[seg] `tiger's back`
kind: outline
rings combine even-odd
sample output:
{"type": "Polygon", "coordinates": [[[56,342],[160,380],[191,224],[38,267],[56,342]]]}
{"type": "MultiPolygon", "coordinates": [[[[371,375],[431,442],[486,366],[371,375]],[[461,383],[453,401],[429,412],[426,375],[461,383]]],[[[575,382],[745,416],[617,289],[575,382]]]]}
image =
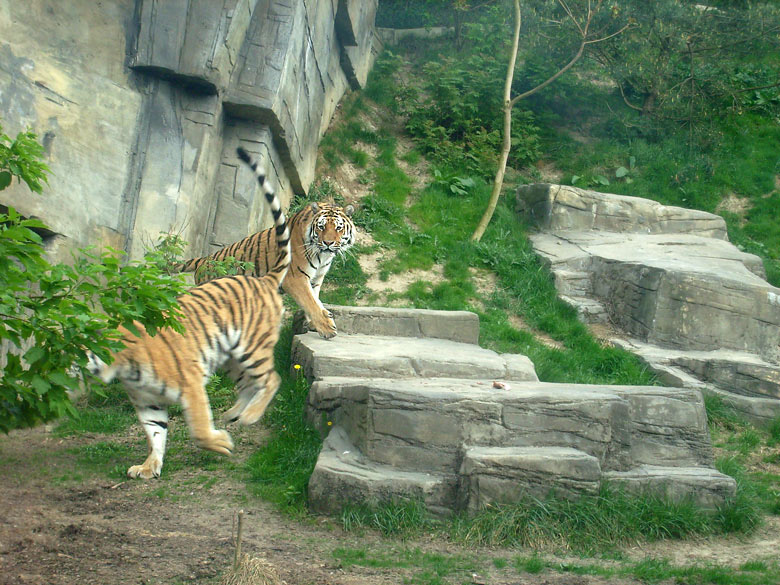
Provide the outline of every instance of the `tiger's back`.
{"type": "Polygon", "coordinates": [[[143,464],[130,467],[127,475],[146,478],[159,476],[162,466],[168,423],[167,405],[179,402],[193,438],[199,447],[225,454],[231,454],[233,443],[228,433],[214,428],[211,410],[205,388],[209,378],[219,367],[224,367],[235,381],[238,395],[235,405],[223,415],[226,421],[252,424],[260,418],[278,388],[280,380],[274,369],[273,350],[278,339],[283,310],[279,287],[287,272],[291,258],[288,226],[277,197],[265,183],[264,175],[242,150],[240,157],[253,168],[264,191],[274,217],[277,254],[276,260],[262,278],[242,275],[220,278],[196,287],[179,299],[182,330],[164,329],[152,337],[137,323],[138,335],[121,328],[125,348],[115,354],[113,362],[108,366],[92,354],[87,368],[106,382],[116,379],[122,380],[147,435],[149,455],[143,464]]]}

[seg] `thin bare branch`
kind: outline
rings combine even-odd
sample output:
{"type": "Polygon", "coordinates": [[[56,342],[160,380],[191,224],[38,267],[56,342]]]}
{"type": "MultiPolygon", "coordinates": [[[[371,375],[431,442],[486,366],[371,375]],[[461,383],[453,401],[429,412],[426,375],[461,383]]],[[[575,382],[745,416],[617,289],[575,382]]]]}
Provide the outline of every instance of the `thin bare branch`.
{"type": "Polygon", "coordinates": [[[584,41],[586,45],[598,43],[608,40],[622,33],[626,30],[634,26],[635,25],[631,23],[629,23],[614,33],[602,38],[595,39],[584,41]]]}
{"type": "Polygon", "coordinates": [[[764,89],[768,89],[776,87],[780,87],[780,81],[770,84],[741,89],[739,90],[734,90],[734,93],[743,93],[751,91],[755,91],[764,89]]]}
{"type": "Polygon", "coordinates": [[[643,108],[630,103],[626,95],[625,95],[623,87],[621,83],[617,84],[624,102],[629,108],[642,112],[643,108]]]}

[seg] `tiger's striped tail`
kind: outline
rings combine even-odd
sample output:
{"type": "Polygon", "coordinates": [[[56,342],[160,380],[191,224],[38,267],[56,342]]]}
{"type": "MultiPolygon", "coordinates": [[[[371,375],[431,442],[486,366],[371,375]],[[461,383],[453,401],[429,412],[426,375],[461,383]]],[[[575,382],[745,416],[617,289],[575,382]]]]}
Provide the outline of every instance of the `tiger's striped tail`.
{"type": "Polygon", "coordinates": [[[290,234],[286,218],[281,208],[281,204],[273,189],[266,180],[265,171],[257,162],[252,159],[247,151],[240,147],[236,150],[239,158],[249,166],[255,174],[259,184],[264,193],[271,210],[275,226],[278,255],[274,266],[265,274],[275,280],[278,287],[286,276],[291,260],[290,234]]]}

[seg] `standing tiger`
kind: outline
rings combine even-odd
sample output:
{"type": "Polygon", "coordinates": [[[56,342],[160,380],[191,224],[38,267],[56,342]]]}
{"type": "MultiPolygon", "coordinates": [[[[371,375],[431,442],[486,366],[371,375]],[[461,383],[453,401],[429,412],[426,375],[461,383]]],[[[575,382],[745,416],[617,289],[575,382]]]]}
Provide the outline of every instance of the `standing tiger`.
{"type": "MultiPolygon", "coordinates": [[[[336,326],[331,314],[319,300],[319,293],[324,278],[337,254],[343,253],[354,244],[355,228],[351,218],[354,208],[350,205],[343,208],[331,203],[311,203],[290,217],[290,224],[292,257],[290,269],[282,284],[284,291],[291,295],[306,314],[307,326],[312,327],[324,338],[329,339],[336,335],[336,326]]],[[[185,272],[194,272],[197,285],[208,280],[208,263],[214,260],[224,260],[231,257],[250,265],[243,273],[259,276],[267,272],[277,254],[277,246],[271,228],[254,234],[223,248],[211,255],[188,260],[177,265],[174,269],[185,272]]]]}
{"type": "Polygon", "coordinates": [[[220,278],[196,287],[179,299],[182,333],[169,329],[162,330],[155,336],[148,335],[140,324],[136,324],[139,336],[120,328],[125,348],[115,354],[110,365],[89,353],[87,369],[105,382],[117,379],[122,381],[146,433],[149,449],[146,462],[128,468],[127,476],[144,478],[159,477],[162,467],[167,435],[169,404],[180,402],[191,435],[201,448],[229,455],[234,447],[227,431],[214,429],[211,410],[205,388],[210,375],[222,366],[236,382],[238,395],[235,405],[224,414],[224,421],[252,424],[260,418],[279,386],[280,378],[274,369],[273,350],[278,339],[283,310],[279,287],[289,268],[291,255],[289,229],[278,199],[265,180],[264,173],[242,148],[238,156],[252,168],[269,204],[274,220],[276,258],[262,277],[234,276],[220,278]]]}

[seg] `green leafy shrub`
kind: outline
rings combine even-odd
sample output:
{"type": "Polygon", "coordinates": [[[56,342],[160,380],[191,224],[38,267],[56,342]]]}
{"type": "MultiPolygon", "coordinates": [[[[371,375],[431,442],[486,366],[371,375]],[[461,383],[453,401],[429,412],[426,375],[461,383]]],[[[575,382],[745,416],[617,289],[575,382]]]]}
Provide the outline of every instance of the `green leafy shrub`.
{"type": "MultiPolygon", "coordinates": [[[[165,269],[166,262],[161,251],[151,252],[145,262],[124,264],[120,253],[110,248],[102,252],[86,249],[74,255],[73,264],[51,264],[46,260],[44,242],[38,232],[49,230],[41,221],[23,218],[12,208],[0,214],[0,339],[4,366],[0,372],[0,429],[4,432],[75,413],[67,393],[78,389],[77,367],[86,365],[86,351],[91,350],[105,360],[110,360],[110,353],[122,348],[117,327],[122,326],[135,331],[134,321],[141,322],[150,333],[162,327],[177,326],[176,298],[184,289],[182,278],[170,276],[165,269]]],[[[0,133],[0,176],[5,188],[15,176],[35,192],[40,192],[46,180],[47,166],[40,161],[43,151],[32,132],[24,132],[13,141],[0,133]]]]}
{"type": "MultiPolygon", "coordinates": [[[[502,139],[502,85],[499,81],[505,74],[506,64],[493,53],[478,53],[465,58],[443,57],[424,66],[420,98],[406,100],[407,130],[417,142],[418,148],[438,165],[447,168],[465,169],[471,174],[487,178],[494,176],[498,162],[502,139]]],[[[539,155],[539,130],[535,123],[533,114],[516,106],[512,113],[512,149],[509,156],[509,165],[519,167],[534,161],[539,155]]]]}

